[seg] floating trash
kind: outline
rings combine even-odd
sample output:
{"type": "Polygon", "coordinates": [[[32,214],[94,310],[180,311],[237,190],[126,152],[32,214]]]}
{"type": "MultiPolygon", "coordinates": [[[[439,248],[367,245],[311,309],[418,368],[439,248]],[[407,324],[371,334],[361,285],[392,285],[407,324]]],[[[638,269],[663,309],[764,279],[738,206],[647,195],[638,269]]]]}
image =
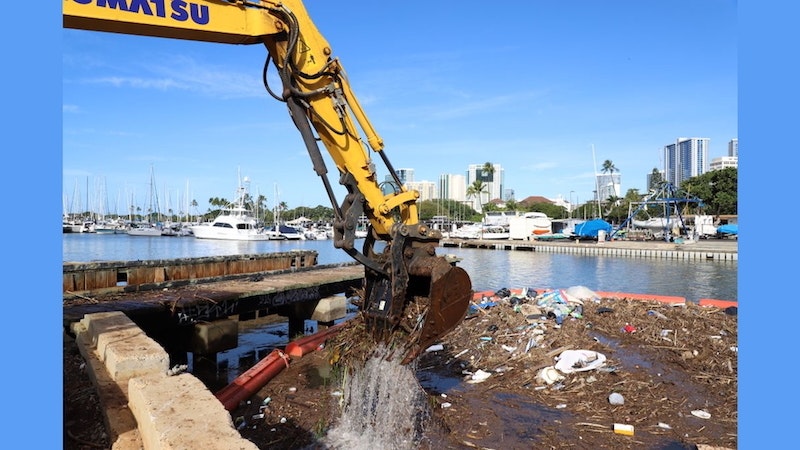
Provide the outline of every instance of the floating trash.
{"type": "Polygon", "coordinates": [[[633,436],[634,434],[634,425],[616,423],[613,425],[614,433],[624,435],[633,436]]]}
{"type": "Polygon", "coordinates": [[[557,358],[556,369],[565,374],[575,372],[592,370],[603,366],[606,361],[606,356],[601,353],[589,350],[564,350],[557,358]]]}
{"type": "Polygon", "coordinates": [[[609,403],[613,405],[623,405],[624,403],[624,397],[620,394],[615,392],[609,395],[609,403]]]}
{"type": "Polygon", "coordinates": [[[235,419],[235,425],[237,429],[237,430],[241,430],[246,426],[246,422],[244,417],[242,416],[240,416],[235,419]]]}
{"type": "Polygon", "coordinates": [[[440,351],[444,349],[443,345],[441,344],[435,344],[430,346],[424,351],[429,352],[440,351]]]}
{"type": "Polygon", "coordinates": [[[542,369],[537,373],[536,378],[548,385],[552,385],[552,384],[565,379],[565,378],[554,366],[549,366],[542,369]]]}
{"type": "Polygon", "coordinates": [[[661,313],[657,311],[653,310],[648,310],[647,313],[647,315],[657,317],[655,318],[662,319],[668,319],[668,317],[661,313]]]}
{"type": "Polygon", "coordinates": [[[474,373],[472,374],[471,379],[467,382],[473,384],[482,382],[489,378],[491,375],[491,373],[479,369],[474,373]]]}
{"type": "Polygon", "coordinates": [[[711,418],[711,414],[706,411],[702,410],[694,410],[690,412],[693,416],[704,419],[709,419],[711,418]]]}

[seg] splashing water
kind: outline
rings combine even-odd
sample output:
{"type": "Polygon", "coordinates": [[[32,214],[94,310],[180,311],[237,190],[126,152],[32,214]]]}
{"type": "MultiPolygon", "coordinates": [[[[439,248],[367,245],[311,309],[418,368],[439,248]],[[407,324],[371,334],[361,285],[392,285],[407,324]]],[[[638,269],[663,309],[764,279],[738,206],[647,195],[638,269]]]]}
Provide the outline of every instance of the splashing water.
{"type": "Polygon", "coordinates": [[[430,415],[425,394],[415,376],[414,363],[402,366],[398,360],[392,359],[388,350],[381,345],[361,369],[357,369],[347,378],[342,415],[335,426],[329,431],[323,441],[328,448],[354,450],[393,449],[397,450],[418,448],[425,424],[430,415]]]}

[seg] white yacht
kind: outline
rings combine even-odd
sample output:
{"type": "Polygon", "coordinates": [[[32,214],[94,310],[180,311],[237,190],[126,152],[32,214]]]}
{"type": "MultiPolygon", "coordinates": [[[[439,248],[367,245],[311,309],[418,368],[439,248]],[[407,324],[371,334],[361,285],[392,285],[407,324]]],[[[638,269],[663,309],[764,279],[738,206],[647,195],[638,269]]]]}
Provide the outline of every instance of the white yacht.
{"type": "MultiPolygon", "coordinates": [[[[246,207],[245,202],[247,195],[247,188],[240,184],[234,201],[226,206],[222,211],[212,222],[191,226],[191,231],[195,238],[202,239],[231,240],[256,241],[277,239],[273,234],[268,232],[261,226],[246,207]]],[[[249,183],[247,177],[244,178],[245,184],[249,183]]]]}

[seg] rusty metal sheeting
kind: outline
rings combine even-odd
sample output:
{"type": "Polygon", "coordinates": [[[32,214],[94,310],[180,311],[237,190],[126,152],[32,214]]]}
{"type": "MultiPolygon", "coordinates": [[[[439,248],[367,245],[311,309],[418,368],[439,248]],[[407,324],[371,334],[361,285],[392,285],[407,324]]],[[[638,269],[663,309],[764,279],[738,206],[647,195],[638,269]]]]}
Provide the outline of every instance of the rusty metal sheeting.
{"type": "Polygon", "coordinates": [[[63,263],[63,292],[83,293],[101,290],[123,290],[127,287],[150,284],[248,274],[294,268],[302,268],[317,265],[317,251],[293,251],[278,253],[239,255],[163,260],[129,261],[113,261],[82,263],[63,263]]]}

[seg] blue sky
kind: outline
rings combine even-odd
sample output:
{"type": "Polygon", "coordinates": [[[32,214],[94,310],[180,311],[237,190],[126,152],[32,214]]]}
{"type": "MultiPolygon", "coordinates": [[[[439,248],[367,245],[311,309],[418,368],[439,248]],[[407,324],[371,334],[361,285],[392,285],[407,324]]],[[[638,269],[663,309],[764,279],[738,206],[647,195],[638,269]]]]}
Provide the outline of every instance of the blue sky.
{"type": "MultiPolygon", "coordinates": [[[[710,137],[710,158],[726,155],[728,140],[737,137],[737,2],[728,0],[652,2],[630,1],[519,2],[514,8],[493,6],[484,2],[428,2],[424,8],[411,8],[390,2],[336,2],[308,0],[307,9],[345,67],[353,87],[373,125],[386,143],[386,152],[395,168],[414,168],[416,180],[436,181],[441,173],[464,174],[468,165],[491,161],[505,167],[505,187],[514,190],[517,199],[532,195],[586,201],[592,197],[594,167],[609,158],[622,174],[622,192],[634,188],[644,191],[647,172],[662,166],[661,149],[679,137],[710,137]]],[[[112,212],[126,213],[130,201],[145,208],[152,166],[162,209],[183,210],[188,198],[197,200],[203,213],[210,197],[233,198],[239,175],[249,177],[251,193],[266,195],[271,208],[276,198],[292,207],[330,204],[284,105],[268,96],[261,82],[261,70],[267,53],[262,46],[237,46],[73,30],[62,30],[63,151],[63,207],[72,209],[101,201],[112,212]]],[[[338,175],[330,180],[338,189],[338,175]]],[[[385,167],[377,165],[383,179],[385,167]]]]}

